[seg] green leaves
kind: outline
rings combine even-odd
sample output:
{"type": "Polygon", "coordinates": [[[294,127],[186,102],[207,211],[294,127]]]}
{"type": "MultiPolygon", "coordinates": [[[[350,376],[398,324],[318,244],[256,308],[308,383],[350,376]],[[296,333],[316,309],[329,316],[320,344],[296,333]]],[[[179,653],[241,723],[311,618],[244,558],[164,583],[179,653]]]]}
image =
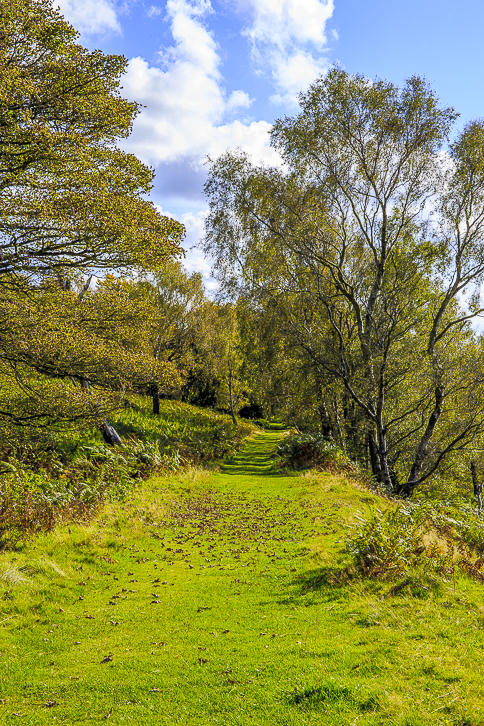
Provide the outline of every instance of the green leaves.
{"type": "Polygon", "coordinates": [[[127,62],[122,56],[106,55],[99,51],[88,51],[76,43],[76,33],[49,4],[35,0],[4,0],[0,20],[0,236],[4,241],[0,258],[0,274],[25,272],[41,274],[63,267],[90,270],[142,267],[158,269],[168,255],[179,254],[184,231],[182,225],[160,214],[145,197],[151,186],[154,172],[133,156],[120,150],[115,144],[129,134],[138,106],[120,97],[120,79],[127,62]]]}
{"type": "Polygon", "coordinates": [[[37,428],[59,421],[98,421],[118,404],[123,391],[156,383],[163,389],[179,383],[179,375],[172,363],[154,359],[145,332],[146,307],[128,298],[121,284],[111,279],[99,284],[95,293],[82,293],[82,275],[110,271],[159,270],[171,256],[179,254],[184,231],[183,225],[160,214],[148,198],[154,171],[115,145],[130,133],[138,107],[120,96],[120,80],[127,63],[125,57],[87,50],[77,43],[77,33],[50,4],[40,0],[4,0],[0,17],[0,426],[37,428]]]}
{"type": "Polygon", "coordinates": [[[271,141],[286,162],[278,170],[253,167],[245,156],[226,154],[214,163],[206,187],[210,205],[207,227],[206,249],[215,260],[215,271],[227,295],[241,295],[261,321],[271,316],[284,342],[278,360],[287,373],[278,397],[296,425],[313,428],[315,421],[355,458],[367,466],[371,463],[373,475],[389,489],[407,493],[439,471],[455,452],[465,448],[484,431],[484,410],[481,404],[484,378],[470,321],[482,312],[478,294],[484,275],[484,133],[479,122],[469,125],[448,154],[443,150],[456,112],[439,105],[436,95],[421,77],[411,77],[401,89],[391,83],[333,69],[300,96],[301,113],[275,122],[271,141]]]}

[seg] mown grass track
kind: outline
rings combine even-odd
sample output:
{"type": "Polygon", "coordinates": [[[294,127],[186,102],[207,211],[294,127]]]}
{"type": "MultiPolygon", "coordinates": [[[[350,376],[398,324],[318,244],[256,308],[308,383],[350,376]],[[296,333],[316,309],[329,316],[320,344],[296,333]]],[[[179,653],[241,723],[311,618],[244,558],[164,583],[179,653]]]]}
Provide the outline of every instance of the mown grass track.
{"type": "Polygon", "coordinates": [[[353,512],[379,501],[371,493],[333,474],[283,476],[273,471],[271,455],[283,432],[264,432],[252,438],[238,455],[216,473],[194,471],[168,479],[154,479],[136,493],[131,503],[108,510],[93,525],[67,527],[37,539],[26,552],[4,557],[1,585],[0,720],[7,724],[206,724],[290,726],[393,724],[397,726],[441,725],[478,726],[484,723],[482,677],[483,613],[478,585],[463,579],[444,587],[442,594],[419,600],[404,594],[389,598],[389,586],[378,583],[332,584],[331,570],[353,512]]]}

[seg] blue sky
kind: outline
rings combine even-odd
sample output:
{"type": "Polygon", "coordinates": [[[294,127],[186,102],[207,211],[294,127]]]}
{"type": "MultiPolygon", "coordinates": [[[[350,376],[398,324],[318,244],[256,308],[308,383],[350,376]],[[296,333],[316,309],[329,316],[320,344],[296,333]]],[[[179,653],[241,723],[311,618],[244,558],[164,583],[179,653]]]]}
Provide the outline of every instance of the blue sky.
{"type": "Polygon", "coordinates": [[[271,163],[275,158],[268,144],[268,133],[275,118],[297,112],[297,93],[335,62],[350,72],[389,79],[399,84],[412,74],[425,75],[445,105],[453,105],[461,115],[457,126],[484,115],[484,1],[466,0],[460,4],[450,0],[266,0],[54,0],[66,16],[81,33],[82,42],[89,47],[124,54],[129,60],[128,72],[123,80],[124,94],[144,105],[126,147],[157,169],[153,199],[163,211],[182,220],[187,225],[187,268],[201,270],[209,283],[209,266],[195,246],[203,233],[203,220],[206,208],[202,187],[206,172],[205,161],[207,154],[215,157],[227,148],[242,147],[258,162],[271,163]]]}

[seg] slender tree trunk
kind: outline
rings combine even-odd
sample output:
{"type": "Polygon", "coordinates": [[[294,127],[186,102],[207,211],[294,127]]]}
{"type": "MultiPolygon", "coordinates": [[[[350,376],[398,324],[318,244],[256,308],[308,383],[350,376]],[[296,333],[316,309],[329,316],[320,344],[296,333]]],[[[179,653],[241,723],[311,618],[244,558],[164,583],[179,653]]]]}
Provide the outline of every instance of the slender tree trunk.
{"type": "Polygon", "coordinates": [[[382,482],[389,490],[393,490],[393,484],[388,458],[386,434],[381,421],[377,423],[378,433],[378,449],[379,461],[381,470],[382,482]]]}
{"type": "Polygon", "coordinates": [[[373,431],[368,432],[368,443],[369,455],[371,467],[372,472],[375,477],[377,481],[381,483],[383,480],[381,468],[378,453],[378,449],[375,438],[375,435],[373,431]]]}
{"type": "Polygon", "coordinates": [[[237,425],[237,422],[235,414],[235,408],[233,392],[232,381],[232,372],[230,368],[229,371],[229,378],[228,376],[229,391],[230,409],[231,415],[234,425],[237,425]]]}
{"type": "Polygon", "coordinates": [[[432,437],[443,410],[444,388],[442,383],[438,383],[434,391],[435,400],[434,407],[428,421],[426,429],[419,443],[411,470],[408,479],[397,492],[403,496],[410,496],[414,489],[419,483],[419,478],[428,448],[432,437]]]}
{"type": "Polygon", "coordinates": [[[333,426],[324,401],[322,399],[318,406],[318,410],[320,419],[320,423],[321,431],[322,435],[327,438],[333,438],[333,426]]]}
{"type": "Polygon", "coordinates": [[[340,419],[339,410],[339,406],[338,401],[335,397],[332,402],[334,411],[334,415],[337,437],[342,450],[346,452],[346,443],[343,432],[340,419]]]}
{"type": "Polygon", "coordinates": [[[479,480],[477,475],[477,471],[475,461],[472,461],[470,466],[473,484],[473,494],[478,506],[478,511],[481,512],[482,510],[482,491],[483,485],[479,480]]]}
{"type": "Polygon", "coordinates": [[[393,484],[388,457],[388,450],[386,433],[386,429],[384,422],[383,414],[385,402],[385,398],[383,386],[380,386],[376,408],[376,432],[378,448],[378,454],[381,473],[381,481],[389,491],[393,489],[393,484]]]}
{"type": "Polygon", "coordinates": [[[152,399],[152,411],[154,415],[160,415],[160,407],[159,388],[157,383],[154,383],[150,388],[150,392],[152,399]]]}

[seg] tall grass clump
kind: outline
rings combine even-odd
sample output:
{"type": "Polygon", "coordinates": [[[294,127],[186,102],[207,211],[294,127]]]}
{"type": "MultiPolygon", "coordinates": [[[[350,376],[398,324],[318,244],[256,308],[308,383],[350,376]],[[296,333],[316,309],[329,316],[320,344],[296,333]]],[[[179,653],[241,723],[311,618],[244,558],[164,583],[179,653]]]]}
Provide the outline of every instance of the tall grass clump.
{"type": "Polygon", "coordinates": [[[345,547],[357,572],[364,576],[390,579],[403,574],[420,563],[426,551],[423,537],[428,531],[428,522],[420,509],[414,510],[403,506],[386,512],[376,508],[367,518],[357,513],[355,524],[349,525],[350,534],[345,547]]]}
{"type": "Polygon", "coordinates": [[[350,555],[350,568],[358,574],[367,577],[392,580],[419,568],[424,568],[426,572],[437,573],[445,579],[455,576],[456,570],[460,570],[480,581],[484,581],[484,520],[470,512],[443,511],[434,507],[432,503],[422,504],[407,503],[384,511],[376,508],[367,518],[358,513],[354,523],[349,525],[349,536],[345,544],[346,553],[350,555]]]}

